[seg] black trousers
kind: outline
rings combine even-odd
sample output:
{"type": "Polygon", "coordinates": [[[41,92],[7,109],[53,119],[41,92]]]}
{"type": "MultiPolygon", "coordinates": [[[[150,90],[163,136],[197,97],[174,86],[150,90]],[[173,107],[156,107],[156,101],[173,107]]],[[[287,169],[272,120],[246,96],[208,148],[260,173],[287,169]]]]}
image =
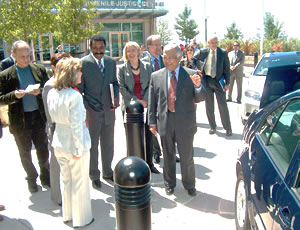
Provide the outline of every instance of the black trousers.
{"type": "Polygon", "coordinates": [[[38,176],[36,169],[32,161],[31,153],[32,143],[35,145],[38,162],[40,169],[40,180],[45,182],[49,181],[49,160],[48,143],[46,131],[45,127],[45,123],[42,118],[39,111],[38,110],[31,112],[24,112],[25,126],[24,131],[21,135],[13,134],[18,148],[21,161],[23,167],[27,175],[26,179],[30,182],[35,182],[38,176]]]}

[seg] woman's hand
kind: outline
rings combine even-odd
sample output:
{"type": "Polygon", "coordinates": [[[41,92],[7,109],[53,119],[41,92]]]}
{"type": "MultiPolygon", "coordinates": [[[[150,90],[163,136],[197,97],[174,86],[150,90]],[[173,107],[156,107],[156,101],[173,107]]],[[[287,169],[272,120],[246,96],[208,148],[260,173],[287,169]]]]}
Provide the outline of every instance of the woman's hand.
{"type": "Polygon", "coordinates": [[[73,157],[73,160],[78,160],[82,157],[78,157],[73,155],[72,159],[73,157]]]}

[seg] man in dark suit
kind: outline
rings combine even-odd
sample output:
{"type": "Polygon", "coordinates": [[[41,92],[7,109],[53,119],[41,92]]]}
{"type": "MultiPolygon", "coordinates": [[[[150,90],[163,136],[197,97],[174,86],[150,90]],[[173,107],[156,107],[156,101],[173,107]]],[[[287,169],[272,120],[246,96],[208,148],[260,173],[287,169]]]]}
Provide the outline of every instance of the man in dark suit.
{"type": "Polygon", "coordinates": [[[234,50],[229,53],[228,56],[229,57],[231,74],[230,77],[230,83],[227,102],[231,102],[232,100],[232,93],[235,80],[237,84],[237,93],[238,91],[237,99],[237,103],[241,105],[242,91],[242,87],[244,74],[243,69],[245,57],[244,53],[240,50],[240,45],[238,41],[235,41],[233,45],[234,50]]]}
{"type": "Polygon", "coordinates": [[[12,55],[12,53],[10,56],[0,62],[0,72],[3,71],[11,66],[15,64],[15,61],[12,55]]]}
{"type": "Polygon", "coordinates": [[[98,166],[98,157],[99,153],[98,148],[100,139],[102,166],[102,178],[113,181],[113,172],[111,165],[114,153],[114,136],[115,114],[115,110],[119,105],[119,88],[116,76],[116,61],[110,57],[105,55],[106,43],[105,38],[100,35],[94,35],[90,40],[90,45],[91,53],[88,55],[82,58],[82,80],[78,88],[82,92],[86,109],[88,127],[91,139],[90,160],[90,177],[94,188],[101,188],[100,173],[98,166]],[[112,102],[110,89],[110,85],[112,83],[114,95],[114,101],[112,102]]]}
{"type": "Polygon", "coordinates": [[[31,155],[31,151],[32,143],[34,143],[40,168],[40,179],[43,186],[50,186],[49,169],[49,156],[45,126],[46,119],[40,90],[48,79],[48,75],[44,66],[30,63],[30,49],[28,44],[23,41],[16,41],[12,47],[14,59],[16,60],[16,64],[5,70],[0,73],[0,105],[8,105],[9,117],[9,129],[15,139],[19,152],[22,164],[27,176],[28,188],[30,192],[38,192],[36,181],[38,174],[32,162],[31,155]]]}
{"type": "Polygon", "coordinates": [[[218,37],[212,37],[208,42],[210,48],[203,49],[193,57],[194,66],[199,66],[197,62],[201,62],[205,64],[202,71],[201,69],[201,73],[203,76],[203,84],[205,88],[206,92],[206,100],[205,98],[206,111],[210,127],[209,134],[214,134],[216,131],[216,124],[214,110],[214,93],[216,97],[223,127],[226,131],[226,136],[231,136],[232,134],[231,124],[230,120],[229,113],[226,101],[226,96],[225,91],[228,90],[230,82],[230,66],[228,56],[226,51],[218,47],[218,37]],[[220,83],[220,79],[224,77],[225,83],[224,90],[220,83]]]}
{"type": "Polygon", "coordinates": [[[193,138],[197,130],[196,121],[196,110],[195,103],[200,102],[202,98],[203,90],[201,86],[201,80],[199,75],[195,74],[196,71],[183,67],[179,64],[182,56],[182,52],[179,46],[174,44],[170,44],[165,47],[164,51],[163,60],[166,67],[156,72],[152,73],[150,82],[149,93],[149,122],[151,132],[155,135],[159,133],[162,143],[164,159],[164,163],[163,174],[166,188],[166,193],[169,195],[173,194],[176,183],[176,143],[179,151],[182,176],[182,182],[185,189],[187,189],[189,195],[196,196],[195,181],[195,172],[193,156],[193,138]]]}

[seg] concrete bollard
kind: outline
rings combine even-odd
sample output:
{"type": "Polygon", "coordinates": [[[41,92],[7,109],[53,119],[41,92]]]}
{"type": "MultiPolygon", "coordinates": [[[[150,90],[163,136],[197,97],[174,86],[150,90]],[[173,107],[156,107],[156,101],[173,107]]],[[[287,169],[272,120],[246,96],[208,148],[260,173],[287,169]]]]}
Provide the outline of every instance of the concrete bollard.
{"type": "Polygon", "coordinates": [[[138,101],[132,100],[128,105],[126,108],[126,123],[125,125],[126,129],[127,151],[127,156],[135,156],[139,157],[144,160],[146,159],[145,156],[145,135],[144,114],[144,108],[142,104],[138,101]]]}
{"type": "Polygon", "coordinates": [[[119,161],[114,170],[114,179],[115,183],[114,187],[115,195],[116,217],[117,223],[117,230],[152,230],[151,217],[151,185],[150,187],[151,174],[150,170],[146,162],[138,157],[133,156],[129,156],[119,161]]]}

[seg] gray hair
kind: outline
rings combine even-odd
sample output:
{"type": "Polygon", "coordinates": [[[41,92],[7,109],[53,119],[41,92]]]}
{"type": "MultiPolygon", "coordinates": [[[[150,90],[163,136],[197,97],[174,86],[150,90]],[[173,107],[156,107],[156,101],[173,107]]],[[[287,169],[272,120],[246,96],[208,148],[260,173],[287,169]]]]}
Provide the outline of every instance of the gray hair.
{"type": "Polygon", "coordinates": [[[13,44],[11,48],[14,54],[15,53],[16,55],[16,52],[20,45],[21,46],[27,46],[30,53],[30,51],[31,51],[28,43],[22,40],[17,40],[19,41],[15,41],[13,44]]]}
{"type": "Polygon", "coordinates": [[[161,39],[160,35],[151,35],[147,38],[146,42],[147,50],[150,44],[151,45],[152,45],[152,41],[156,39],[161,39]]]}
{"type": "Polygon", "coordinates": [[[182,56],[182,51],[179,45],[175,43],[171,43],[167,44],[164,48],[164,52],[174,49],[175,49],[176,53],[177,58],[178,57],[182,56]]]}

